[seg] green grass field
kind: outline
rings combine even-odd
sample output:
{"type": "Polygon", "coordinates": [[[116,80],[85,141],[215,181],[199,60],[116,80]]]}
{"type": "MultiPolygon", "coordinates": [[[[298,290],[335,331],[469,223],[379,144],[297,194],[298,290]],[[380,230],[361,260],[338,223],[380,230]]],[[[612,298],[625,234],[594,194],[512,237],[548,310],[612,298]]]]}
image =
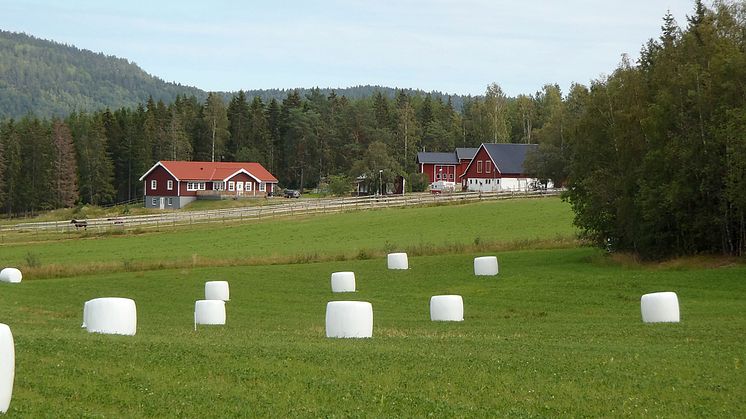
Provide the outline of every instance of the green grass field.
{"type": "MultiPolygon", "coordinates": [[[[571,247],[556,249],[491,252],[500,259],[500,274],[495,277],[473,277],[472,258],[486,254],[469,251],[412,257],[408,271],[387,271],[385,257],[300,264],[182,268],[108,273],[32,280],[0,286],[0,320],[12,328],[16,346],[16,379],[9,417],[257,417],[319,416],[406,417],[598,416],[743,417],[746,413],[746,379],[744,372],[746,321],[746,267],[736,263],[718,269],[621,265],[594,248],[571,247]],[[125,296],[137,301],[138,333],[133,337],[90,334],[81,328],[83,301],[102,296],[125,296]],[[350,299],[373,303],[374,322],[373,339],[325,339],[324,316],[327,301],[350,299]],[[192,329],[194,301],[201,298],[206,280],[228,280],[231,288],[227,325],[192,329]],[[678,292],[683,320],[677,324],[642,324],[639,303],[641,294],[665,290],[678,292]],[[441,294],[460,294],[464,298],[465,322],[430,322],[429,297],[441,294]],[[358,293],[331,294],[330,273],[350,269],[356,273],[358,293]]],[[[364,225],[376,225],[379,215],[393,223],[398,212],[354,213],[364,225]]],[[[68,241],[67,246],[96,250],[88,241],[123,240],[122,236],[68,241]]],[[[474,229],[459,237],[430,238],[436,246],[453,240],[474,241],[474,229]]],[[[305,244],[336,253],[340,246],[325,239],[305,244]]],[[[377,247],[382,239],[356,238],[350,246],[377,247]]],[[[558,232],[551,231],[528,234],[531,239],[553,238],[558,232]]],[[[334,221],[310,218],[303,223],[323,222],[331,230],[334,221]]],[[[478,205],[460,207],[465,213],[483,211],[478,205]]],[[[378,231],[366,226],[360,230],[373,237],[378,231]]],[[[522,240],[516,232],[501,239],[522,240]]],[[[517,221],[505,220],[505,225],[522,225],[517,221]]],[[[282,229],[282,222],[265,227],[282,229]]]]}
{"type": "Polygon", "coordinates": [[[572,237],[575,231],[571,224],[572,214],[568,205],[554,197],[536,200],[494,201],[468,205],[454,205],[392,209],[290,218],[226,225],[218,223],[181,228],[164,228],[160,231],[112,235],[83,232],[60,233],[38,237],[32,233],[20,233],[1,242],[2,264],[29,268],[29,259],[34,260],[40,269],[29,269],[30,276],[49,276],[68,269],[78,269],[83,272],[103,269],[107,271],[168,266],[184,266],[282,263],[311,260],[347,259],[399,249],[415,251],[419,248],[456,248],[475,244],[494,245],[572,237]]]}

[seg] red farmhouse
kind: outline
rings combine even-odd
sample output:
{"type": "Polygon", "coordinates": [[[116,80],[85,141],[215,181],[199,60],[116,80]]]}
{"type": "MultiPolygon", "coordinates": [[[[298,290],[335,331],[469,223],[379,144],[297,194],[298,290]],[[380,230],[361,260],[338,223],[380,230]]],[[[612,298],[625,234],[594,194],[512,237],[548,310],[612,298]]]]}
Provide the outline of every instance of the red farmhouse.
{"type": "Polygon", "coordinates": [[[176,209],[181,208],[197,199],[219,199],[226,196],[233,197],[263,197],[273,193],[278,180],[259,163],[235,162],[159,161],[139,179],[145,182],[145,208],[176,209]]]}

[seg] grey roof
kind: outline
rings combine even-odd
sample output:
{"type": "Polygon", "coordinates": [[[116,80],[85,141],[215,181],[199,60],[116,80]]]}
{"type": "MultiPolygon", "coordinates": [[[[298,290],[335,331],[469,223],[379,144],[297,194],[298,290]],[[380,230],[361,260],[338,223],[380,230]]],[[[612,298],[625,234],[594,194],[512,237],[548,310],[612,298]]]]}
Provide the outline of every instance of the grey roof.
{"type": "Polygon", "coordinates": [[[417,159],[419,163],[444,164],[451,164],[455,165],[459,163],[459,161],[454,152],[417,152],[417,159]]]}
{"type": "Polygon", "coordinates": [[[538,148],[538,144],[512,144],[508,143],[490,144],[484,144],[484,147],[501,173],[525,173],[523,165],[527,154],[530,150],[534,150],[538,148]]]}
{"type": "Polygon", "coordinates": [[[458,159],[461,160],[472,160],[475,155],[478,149],[478,147],[476,148],[456,148],[456,154],[458,159]]]}

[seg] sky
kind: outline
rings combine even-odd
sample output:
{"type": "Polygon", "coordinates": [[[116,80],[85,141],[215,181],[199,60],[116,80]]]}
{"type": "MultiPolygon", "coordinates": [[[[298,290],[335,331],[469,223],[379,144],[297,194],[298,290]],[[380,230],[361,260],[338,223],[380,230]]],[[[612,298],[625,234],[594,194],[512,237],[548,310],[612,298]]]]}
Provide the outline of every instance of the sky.
{"type": "Polygon", "coordinates": [[[483,95],[488,84],[495,82],[510,96],[534,93],[547,83],[558,83],[565,93],[573,82],[584,84],[614,71],[625,53],[635,60],[646,40],[659,37],[663,17],[669,9],[681,27],[686,25],[686,15],[693,13],[694,0],[369,0],[248,1],[208,0],[196,1],[0,0],[0,28],[127,59],[161,79],[212,91],[231,91],[274,88],[323,87],[337,88],[368,84],[467,95],[483,95]]]}

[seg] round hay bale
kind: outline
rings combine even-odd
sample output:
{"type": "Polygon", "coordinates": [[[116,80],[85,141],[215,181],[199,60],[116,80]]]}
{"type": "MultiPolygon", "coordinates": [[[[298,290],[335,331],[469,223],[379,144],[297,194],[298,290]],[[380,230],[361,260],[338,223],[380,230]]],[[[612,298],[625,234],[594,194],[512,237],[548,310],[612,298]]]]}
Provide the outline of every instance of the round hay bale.
{"type": "Polygon", "coordinates": [[[391,253],[387,255],[388,269],[400,269],[404,270],[408,269],[408,258],[406,253],[391,253]]]}
{"type": "Polygon", "coordinates": [[[106,297],[89,300],[84,306],[84,324],[89,333],[115,334],[126,335],[135,335],[137,322],[136,307],[135,303],[132,299],[115,297],[106,297]]]}
{"type": "Polygon", "coordinates": [[[657,292],[643,295],[641,298],[641,308],[642,320],[646,323],[669,322],[680,322],[679,304],[676,292],[657,292]]]}
{"type": "Polygon", "coordinates": [[[226,322],[226,317],[225,302],[222,300],[212,299],[214,300],[196,300],[195,305],[194,318],[195,324],[210,325],[224,325],[226,322]]]}
{"type": "Polygon", "coordinates": [[[229,285],[227,281],[209,281],[205,283],[205,300],[216,300],[229,301],[229,285]]]}
{"type": "Polygon", "coordinates": [[[0,273],[0,282],[13,283],[20,283],[22,280],[22,274],[20,270],[16,268],[9,267],[1,270],[0,273]]]}
{"type": "Polygon", "coordinates": [[[438,296],[432,296],[430,300],[430,313],[431,321],[464,321],[463,313],[464,313],[462,296],[458,295],[440,295],[438,296]]]}
{"type": "Polygon", "coordinates": [[[498,262],[496,256],[485,256],[483,257],[478,257],[474,259],[474,274],[477,276],[493,276],[498,274],[498,262]]]}
{"type": "Polygon", "coordinates": [[[327,304],[326,313],[326,337],[331,338],[368,338],[372,337],[373,323],[373,315],[372,306],[370,302],[350,301],[334,301],[327,304]]]}
{"type": "Polygon", "coordinates": [[[13,335],[9,327],[5,324],[0,324],[0,413],[6,413],[9,407],[12,397],[15,369],[15,355],[13,335]]]}
{"type": "Polygon", "coordinates": [[[335,272],[331,274],[331,284],[332,292],[338,293],[347,292],[355,292],[356,290],[355,276],[354,272],[335,272]]]}

